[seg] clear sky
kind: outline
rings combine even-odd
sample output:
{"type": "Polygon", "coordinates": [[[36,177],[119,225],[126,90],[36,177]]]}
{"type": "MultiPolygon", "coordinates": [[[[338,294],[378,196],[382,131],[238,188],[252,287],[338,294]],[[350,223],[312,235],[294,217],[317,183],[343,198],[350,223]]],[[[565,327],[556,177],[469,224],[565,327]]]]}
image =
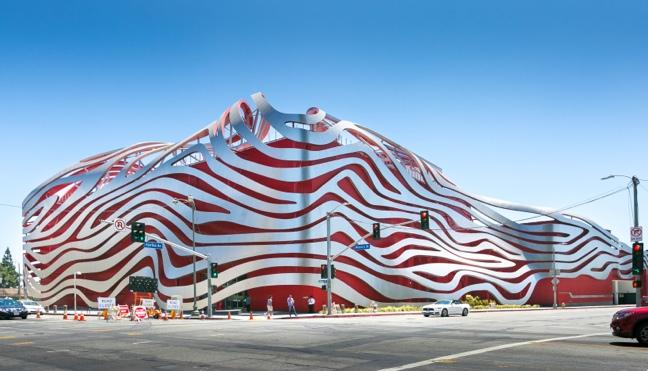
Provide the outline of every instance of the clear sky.
{"type": "MultiPolygon", "coordinates": [[[[261,90],[279,110],[303,113],[308,107],[318,106],[336,116],[371,127],[443,168],[446,175],[466,191],[526,204],[559,208],[626,184],[627,179],[598,180],[609,173],[648,176],[648,1],[397,1],[393,2],[307,1],[89,1],[42,2],[24,1],[0,1],[0,209],[0,249],[10,246],[16,261],[21,251],[21,211],[18,207],[29,191],[60,170],[86,156],[147,140],[177,142],[215,119],[234,101],[261,90]]],[[[628,243],[630,220],[627,191],[569,211],[590,217],[628,243]]],[[[639,189],[641,218],[648,226],[648,180],[639,189]]]]}

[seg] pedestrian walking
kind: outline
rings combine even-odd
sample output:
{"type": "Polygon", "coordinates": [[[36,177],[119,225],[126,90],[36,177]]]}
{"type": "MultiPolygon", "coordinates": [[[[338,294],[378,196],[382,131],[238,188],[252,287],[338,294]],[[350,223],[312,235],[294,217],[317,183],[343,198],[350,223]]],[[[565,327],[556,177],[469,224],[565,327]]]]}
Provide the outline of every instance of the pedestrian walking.
{"type": "Polygon", "coordinates": [[[309,313],[314,313],[315,302],[316,302],[314,297],[312,295],[308,297],[307,301],[308,309],[309,313]]]}
{"type": "Polygon", "coordinates": [[[267,300],[267,312],[264,314],[269,318],[271,318],[273,314],[273,309],[272,296],[269,296],[267,300]]]}
{"type": "Polygon", "coordinates": [[[289,317],[292,317],[292,314],[294,314],[296,318],[297,317],[297,313],[295,307],[295,301],[291,294],[290,293],[287,299],[288,309],[289,313],[289,317]]]}
{"type": "Polygon", "coordinates": [[[251,311],[251,301],[249,296],[245,296],[243,300],[244,307],[248,313],[249,312],[251,311]]]}

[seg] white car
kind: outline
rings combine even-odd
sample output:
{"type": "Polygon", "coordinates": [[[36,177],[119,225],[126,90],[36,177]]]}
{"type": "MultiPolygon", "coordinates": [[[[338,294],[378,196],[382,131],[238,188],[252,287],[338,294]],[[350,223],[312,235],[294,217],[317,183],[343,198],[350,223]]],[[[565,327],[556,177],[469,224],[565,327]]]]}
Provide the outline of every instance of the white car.
{"type": "Polygon", "coordinates": [[[467,316],[470,311],[470,305],[465,304],[458,300],[441,300],[431,304],[427,305],[423,307],[423,315],[426,317],[433,316],[437,316],[446,317],[450,315],[458,315],[467,316]]]}
{"type": "Polygon", "coordinates": [[[27,310],[29,314],[35,314],[40,311],[42,313],[44,313],[44,309],[41,305],[36,302],[32,300],[19,300],[27,310]]]}

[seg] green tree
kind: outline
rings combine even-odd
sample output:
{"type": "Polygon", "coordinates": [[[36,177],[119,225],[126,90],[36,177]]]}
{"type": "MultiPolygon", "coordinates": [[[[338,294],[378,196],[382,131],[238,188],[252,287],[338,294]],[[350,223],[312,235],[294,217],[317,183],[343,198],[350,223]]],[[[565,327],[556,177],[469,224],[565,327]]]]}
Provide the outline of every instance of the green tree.
{"type": "Polygon", "coordinates": [[[7,247],[0,266],[0,277],[2,278],[2,282],[0,283],[0,287],[5,288],[10,288],[17,287],[19,282],[19,275],[13,262],[12,256],[8,246],[7,247]]]}

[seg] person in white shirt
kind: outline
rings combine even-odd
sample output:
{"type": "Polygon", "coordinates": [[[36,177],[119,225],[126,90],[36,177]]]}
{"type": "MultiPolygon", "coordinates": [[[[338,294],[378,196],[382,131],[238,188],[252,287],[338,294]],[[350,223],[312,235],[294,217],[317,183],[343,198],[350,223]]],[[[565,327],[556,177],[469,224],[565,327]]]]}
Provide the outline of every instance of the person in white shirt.
{"type": "Polygon", "coordinates": [[[273,313],[273,309],[272,296],[269,296],[267,300],[267,309],[266,316],[268,317],[272,317],[273,313]]]}
{"type": "Polygon", "coordinates": [[[314,297],[312,295],[308,297],[307,301],[308,309],[309,313],[314,313],[314,309],[315,303],[316,302],[314,297]]]}

